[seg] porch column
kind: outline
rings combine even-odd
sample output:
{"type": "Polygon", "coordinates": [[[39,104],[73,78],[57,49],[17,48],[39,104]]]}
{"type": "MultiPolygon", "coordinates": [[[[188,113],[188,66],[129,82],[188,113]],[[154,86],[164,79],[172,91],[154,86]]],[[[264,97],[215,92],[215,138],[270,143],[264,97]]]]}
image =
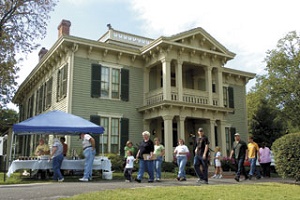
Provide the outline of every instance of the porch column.
{"type": "Polygon", "coordinates": [[[144,68],[144,75],[143,73],[144,79],[144,92],[143,105],[147,105],[147,95],[149,92],[149,77],[150,69],[148,68],[144,68]]]}
{"type": "Polygon", "coordinates": [[[209,138],[210,142],[210,148],[214,150],[215,148],[215,143],[216,145],[215,138],[215,120],[210,120],[210,140],[209,138]]]}
{"type": "Polygon", "coordinates": [[[174,116],[168,115],[164,116],[163,115],[164,125],[164,132],[165,150],[165,161],[170,162],[172,162],[173,158],[173,153],[174,149],[173,148],[173,136],[172,121],[174,116]]]}
{"type": "Polygon", "coordinates": [[[226,122],[224,120],[220,120],[218,124],[218,131],[220,131],[221,139],[220,143],[221,151],[222,155],[225,156],[227,155],[226,148],[226,135],[225,128],[226,122]]]}
{"type": "Polygon", "coordinates": [[[224,107],[223,98],[223,82],[222,69],[220,68],[218,68],[218,73],[217,71],[218,77],[217,75],[218,87],[218,97],[219,95],[218,102],[218,106],[220,107],[224,107]]]}
{"type": "Polygon", "coordinates": [[[182,62],[181,60],[177,60],[176,75],[176,86],[178,89],[178,100],[181,101],[183,100],[183,90],[182,75],[182,62]]]}
{"type": "Polygon", "coordinates": [[[161,60],[162,64],[162,70],[163,86],[163,100],[171,100],[171,73],[170,60],[168,60],[165,58],[161,60]]]}
{"type": "Polygon", "coordinates": [[[179,116],[177,119],[177,129],[179,134],[178,135],[178,139],[184,139],[184,141],[186,140],[185,137],[185,119],[186,117],[179,116]]]}
{"type": "Polygon", "coordinates": [[[207,66],[206,71],[206,87],[208,94],[208,104],[211,105],[212,105],[213,101],[212,100],[212,68],[211,66],[207,66]]]}

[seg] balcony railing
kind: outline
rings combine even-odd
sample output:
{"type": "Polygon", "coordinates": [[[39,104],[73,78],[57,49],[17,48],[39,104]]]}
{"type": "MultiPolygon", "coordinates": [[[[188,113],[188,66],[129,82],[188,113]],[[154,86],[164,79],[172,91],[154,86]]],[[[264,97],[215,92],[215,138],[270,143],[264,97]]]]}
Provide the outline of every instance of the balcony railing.
{"type": "MultiPolygon", "coordinates": [[[[197,104],[204,105],[209,105],[209,103],[208,92],[196,90],[188,89],[184,88],[182,99],[182,102],[197,104]]],[[[158,88],[160,89],[153,90],[146,94],[146,105],[152,105],[163,101],[163,92],[162,88],[158,88]]],[[[179,96],[176,88],[173,87],[171,91],[171,101],[175,101],[179,102],[179,96]]],[[[212,105],[217,106],[219,105],[219,101],[218,96],[217,94],[213,94],[212,105]]]]}

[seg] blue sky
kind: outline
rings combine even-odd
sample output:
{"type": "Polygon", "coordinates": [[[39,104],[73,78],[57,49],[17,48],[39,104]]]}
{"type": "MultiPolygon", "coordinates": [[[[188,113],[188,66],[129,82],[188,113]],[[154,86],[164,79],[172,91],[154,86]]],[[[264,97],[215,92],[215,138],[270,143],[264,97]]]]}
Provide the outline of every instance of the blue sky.
{"type": "MultiPolygon", "coordinates": [[[[97,40],[107,31],[107,24],[110,23],[114,29],[139,35],[149,37],[154,39],[163,36],[168,36],[197,27],[201,27],[204,29],[228,49],[236,54],[235,59],[227,63],[225,67],[246,71],[258,74],[263,74],[265,66],[264,60],[267,50],[276,48],[277,41],[286,35],[289,31],[296,31],[299,33],[300,25],[299,21],[300,17],[299,7],[300,1],[294,0],[287,0],[283,1],[277,0],[208,0],[187,0],[183,1],[164,0],[61,0],[51,14],[46,37],[40,43],[42,47],[50,48],[58,38],[58,34],[57,27],[63,18],[71,21],[71,29],[70,34],[75,36],[97,40]]],[[[38,49],[27,56],[22,64],[18,82],[20,85],[38,62],[38,49]]],[[[254,85],[255,81],[254,79],[247,84],[247,89],[254,85]]]]}

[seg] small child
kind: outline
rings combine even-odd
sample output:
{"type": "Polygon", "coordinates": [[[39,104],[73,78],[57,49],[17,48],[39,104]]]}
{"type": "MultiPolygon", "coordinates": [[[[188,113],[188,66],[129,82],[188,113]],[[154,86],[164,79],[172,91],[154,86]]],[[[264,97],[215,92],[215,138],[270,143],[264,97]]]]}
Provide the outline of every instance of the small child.
{"type": "Polygon", "coordinates": [[[211,177],[214,178],[220,178],[218,179],[222,178],[222,174],[221,161],[221,148],[217,146],[215,149],[215,153],[216,151],[214,159],[215,163],[215,174],[211,177]]]}
{"type": "Polygon", "coordinates": [[[127,154],[126,163],[124,170],[124,176],[126,180],[124,181],[127,182],[131,182],[132,180],[132,173],[134,165],[135,158],[133,156],[133,152],[129,150],[125,153],[127,154]]]}

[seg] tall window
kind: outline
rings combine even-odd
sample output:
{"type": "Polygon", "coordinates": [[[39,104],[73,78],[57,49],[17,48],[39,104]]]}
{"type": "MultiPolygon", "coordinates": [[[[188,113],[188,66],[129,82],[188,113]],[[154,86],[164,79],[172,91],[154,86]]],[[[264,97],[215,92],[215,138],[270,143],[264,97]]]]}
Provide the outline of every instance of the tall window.
{"type": "Polygon", "coordinates": [[[67,96],[67,86],[68,70],[68,65],[65,65],[65,66],[61,68],[58,72],[57,79],[57,101],[59,101],[67,96]]]}
{"type": "Polygon", "coordinates": [[[94,98],[103,97],[113,99],[120,99],[124,101],[128,101],[129,99],[129,70],[125,69],[112,68],[110,67],[103,66],[99,64],[92,64],[92,68],[91,72],[92,72],[91,78],[92,76],[91,85],[91,96],[94,98]]]}
{"type": "Polygon", "coordinates": [[[118,69],[110,68],[106,67],[102,67],[101,70],[101,97],[106,97],[115,99],[119,99],[120,83],[120,70],[118,69]]]}
{"type": "Polygon", "coordinates": [[[119,125],[120,123],[118,118],[112,118],[111,121],[111,153],[118,153],[119,151],[119,125]]]}
{"type": "Polygon", "coordinates": [[[44,102],[44,84],[37,90],[36,95],[36,114],[39,114],[43,112],[44,102]]]}
{"type": "Polygon", "coordinates": [[[27,118],[29,118],[33,116],[33,111],[34,99],[34,95],[32,95],[28,100],[27,104],[28,106],[27,114],[27,118]]]}
{"type": "Polygon", "coordinates": [[[105,131],[103,135],[104,136],[100,136],[100,150],[101,152],[103,148],[104,153],[119,153],[119,149],[120,149],[119,145],[120,129],[120,119],[118,118],[102,117],[101,115],[100,120],[100,125],[104,127],[105,131]]]}
{"type": "Polygon", "coordinates": [[[49,108],[50,106],[51,108],[52,98],[52,83],[53,78],[52,77],[46,82],[45,87],[45,110],[49,108]]]}
{"type": "Polygon", "coordinates": [[[111,75],[112,79],[111,84],[111,94],[112,98],[119,98],[120,94],[119,96],[120,86],[120,70],[118,69],[113,69],[112,67],[111,71],[111,75]]]}
{"type": "Polygon", "coordinates": [[[109,152],[108,149],[108,141],[109,125],[109,118],[105,117],[101,117],[100,119],[100,123],[101,125],[105,130],[105,132],[100,137],[100,151],[104,153],[108,153],[109,152]]]}
{"type": "Polygon", "coordinates": [[[223,99],[224,107],[234,108],[234,91],[233,87],[223,87],[223,99]]]}

